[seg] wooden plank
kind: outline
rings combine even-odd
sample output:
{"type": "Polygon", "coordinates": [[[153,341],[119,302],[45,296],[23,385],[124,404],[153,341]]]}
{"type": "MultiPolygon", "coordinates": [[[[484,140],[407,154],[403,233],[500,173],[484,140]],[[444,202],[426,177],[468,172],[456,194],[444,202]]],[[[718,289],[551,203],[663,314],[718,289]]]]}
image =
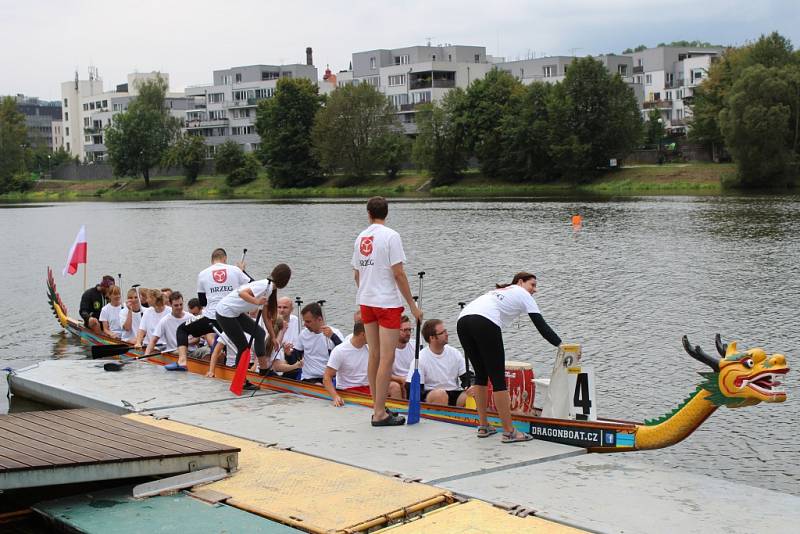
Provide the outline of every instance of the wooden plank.
{"type": "Polygon", "coordinates": [[[100,432],[104,435],[118,439],[131,440],[136,443],[139,443],[142,448],[152,448],[155,453],[174,453],[183,454],[189,452],[197,452],[196,450],[166,442],[162,440],[157,440],[132,431],[120,429],[99,421],[82,417],[76,413],[59,414],[66,425],[67,423],[74,428],[82,428],[87,427],[100,432]]]}
{"type": "Polygon", "coordinates": [[[29,446],[20,442],[9,438],[8,434],[2,434],[0,437],[0,446],[9,450],[13,450],[49,463],[54,465],[73,464],[73,461],[54,453],[29,446]]]}
{"type": "MultiPolygon", "coordinates": [[[[53,421],[46,417],[39,416],[28,419],[38,425],[59,433],[63,433],[86,440],[88,435],[92,436],[91,441],[105,446],[120,453],[124,451],[137,458],[148,457],[159,453],[155,450],[141,447],[136,444],[129,443],[125,440],[114,439],[104,432],[99,432],[89,428],[73,428],[60,423],[59,421],[53,421]]],[[[23,414],[14,414],[18,417],[25,417],[30,414],[21,413],[23,414]]]]}
{"type": "Polygon", "coordinates": [[[0,455],[15,461],[26,465],[26,467],[48,467],[52,465],[50,462],[47,462],[31,456],[0,446],[0,455]]]}
{"type": "Polygon", "coordinates": [[[38,430],[33,430],[16,422],[12,425],[10,421],[0,416],[0,429],[12,431],[29,439],[53,446],[60,447],[75,453],[84,454],[98,461],[113,460],[117,459],[117,457],[88,447],[85,442],[76,438],[63,437],[55,438],[42,434],[38,430]]]}
{"type": "MultiPolygon", "coordinates": [[[[122,451],[117,447],[111,447],[92,441],[87,441],[83,435],[76,436],[72,434],[59,432],[30,421],[21,418],[17,421],[17,424],[51,439],[50,443],[56,445],[63,441],[101,453],[105,455],[105,460],[110,461],[124,459],[136,459],[142,456],[126,451],[122,451]]],[[[22,414],[14,414],[17,416],[22,414]]]]}
{"type": "Polygon", "coordinates": [[[2,435],[13,441],[34,449],[52,453],[62,456],[66,460],[73,462],[84,463],[94,463],[97,459],[85,454],[77,453],[67,448],[60,446],[53,446],[47,443],[30,438],[24,435],[8,429],[2,426],[2,420],[0,420],[0,429],[4,430],[2,435]]]}
{"type": "Polygon", "coordinates": [[[24,468],[28,467],[26,465],[4,456],[0,454],[0,472],[3,471],[13,469],[24,468]]]}
{"type": "Polygon", "coordinates": [[[192,436],[188,434],[177,433],[163,430],[159,428],[122,417],[109,417],[109,415],[95,410],[81,410],[83,416],[104,420],[111,426],[126,429],[134,429],[154,438],[161,439],[178,444],[183,444],[199,451],[219,450],[224,452],[231,451],[238,451],[238,448],[192,436]]]}
{"type": "Polygon", "coordinates": [[[227,471],[220,467],[213,467],[140,484],[134,487],[132,493],[134,498],[143,498],[161,494],[167,492],[172,492],[192,487],[197,485],[210,483],[225,478],[229,475],[227,471]]]}
{"type": "Polygon", "coordinates": [[[82,421],[93,421],[102,424],[104,428],[112,428],[121,432],[131,433],[151,440],[155,443],[165,442],[174,449],[177,445],[183,451],[192,453],[223,452],[238,452],[237,448],[227,445],[197,438],[193,438],[189,435],[172,432],[165,432],[148,425],[113,415],[105,414],[87,410],[70,410],[70,417],[81,418],[82,421]]]}
{"type": "Polygon", "coordinates": [[[230,495],[217,491],[209,489],[204,488],[195,491],[191,491],[189,495],[197,499],[201,500],[210,504],[214,504],[225,501],[231,497],[230,495]]]}

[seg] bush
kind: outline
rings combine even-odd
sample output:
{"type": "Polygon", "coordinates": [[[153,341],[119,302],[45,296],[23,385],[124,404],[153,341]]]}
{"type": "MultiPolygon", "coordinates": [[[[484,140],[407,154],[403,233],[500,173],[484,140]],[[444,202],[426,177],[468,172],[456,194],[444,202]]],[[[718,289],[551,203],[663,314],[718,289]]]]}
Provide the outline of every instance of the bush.
{"type": "Polygon", "coordinates": [[[227,140],[217,148],[215,155],[215,169],[217,173],[229,175],[234,171],[245,165],[245,153],[242,147],[232,140],[227,140]]]}
{"type": "Polygon", "coordinates": [[[258,176],[261,169],[261,165],[253,153],[249,153],[244,156],[241,166],[232,170],[226,178],[226,184],[231,187],[235,187],[241,185],[254,181],[258,176]]]}
{"type": "Polygon", "coordinates": [[[25,192],[31,190],[35,186],[35,182],[32,178],[30,174],[24,173],[17,173],[8,178],[0,180],[0,194],[15,192],[25,192]]]}

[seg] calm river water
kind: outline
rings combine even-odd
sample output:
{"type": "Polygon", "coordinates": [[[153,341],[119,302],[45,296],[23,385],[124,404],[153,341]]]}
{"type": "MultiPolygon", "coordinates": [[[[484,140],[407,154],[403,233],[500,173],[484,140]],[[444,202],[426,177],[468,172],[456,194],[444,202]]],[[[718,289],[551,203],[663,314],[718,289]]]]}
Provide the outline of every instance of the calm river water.
{"type": "MultiPolygon", "coordinates": [[[[538,302],[547,321],[567,341],[582,343],[585,361],[595,366],[600,414],[636,421],[665,414],[692,392],[704,367],[683,352],[680,341],[683,333],[712,353],[714,334],[788,355],[790,366],[800,367],[800,331],[797,319],[800,272],[800,196],[782,197],[654,197],[626,199],[533,199],[525,201],[393,201],[388,223],[402,234],[415,294],[417,283],[413,273],[426,270],[423,307],[428,318],[441,317],[451,332],[450,342],[458,347],[455,325],[459,301],[469,300],[522,269],[539,275],[538,302]],[[583,215],[584,227],[575,233],[569,221],[574,213],[583,215]]],[[[20,368],[42,359],[86,357],[81,346],[61,333],[45,302],[45,274],[48,264],[59,272],[80,224],[87,224],[90,285],[102,275],[122,273],[124,285],[168,286],[193,296],[196,273],[208,264],[211,250],[222,245],[234,259],[248,247],[248,271],[255,276],[265,276],[276,262],[286,261],[295,273],[285,294],[309,300],[325,299],[328,322],[345,330],[350,326],[355,292],[349,263],[354,236],[367,224],[363,201],[283,203],[237,202],[83,203],[44,205],[0,205],[0,269],[6,280],[0,286],[0,367],[20,368]]],[[[800,454],[798,444],[798,371],[787,376],[789,400],[783,404],[719,410],[687,441],[664,450],[631,454],[633,459],[788,492],[800,494],[800,454]]],[[[537,375],[549,374],[555,352],[525,319],[505,333],[508,359],[532,362],[537,375]]],[[[78,276],[56,279],[71,315],[76,316],[82,285],[82,270],[78,276]]],[[[11,398],[10,410],[28,409],[25,404],[11,398]]],[[[9,410],[3,383],[0,413],[9,410]]]]}

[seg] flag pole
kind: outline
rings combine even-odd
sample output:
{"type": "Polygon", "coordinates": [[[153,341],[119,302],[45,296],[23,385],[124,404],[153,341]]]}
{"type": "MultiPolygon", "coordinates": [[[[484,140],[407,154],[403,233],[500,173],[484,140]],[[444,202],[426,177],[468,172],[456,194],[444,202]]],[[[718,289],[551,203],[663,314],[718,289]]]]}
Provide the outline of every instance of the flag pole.
{"type": "Polygon", "coordinates": [[[87,249],[86,258],[87,262],[85,263],[84,264],[84,268],[83,287],[84,291],[86,291],[87,287],[87,273],[88,255],[88,251],[87,249]]]}

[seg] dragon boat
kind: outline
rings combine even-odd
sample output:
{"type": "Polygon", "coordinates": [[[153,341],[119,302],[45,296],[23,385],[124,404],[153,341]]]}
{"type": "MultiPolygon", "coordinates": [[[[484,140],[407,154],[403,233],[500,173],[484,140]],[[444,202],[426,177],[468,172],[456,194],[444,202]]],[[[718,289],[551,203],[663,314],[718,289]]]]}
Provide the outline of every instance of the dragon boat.
{"type": "MultiPolygon", "coordinates": [[[[719,356],[708,354],[698,346],[693,346],[683,337],[683,347],[690,356],[711,369],[700,373],[704,379],[685,400],[672,410],[660,417],[640,422],[600,418],[589,420],[531,415],[513,415],[516,429],[531,433],[538,439],[586,448],[590,452],[609,453],[663,448],[676,444],[689,436],[719,407],[737,408],[762,403],[778,403],[787,400],[779,379],[790,371],[783,354],[767,354],[761,347],[740,351],[735,341],[725,345],[717,334],[715,345],[719,356]]],[[[121,345],[119,340],[96,334],[84,326],[82,321],[71,318],[58,293],[51,269],[47,268],[47,300],[60,325],[84,343],[93,346],[121,345]]],[[[251,372],[247,378],[260,388],[329,400],[330,396],[323,386],[305,383],[276,376],[265,377],[251,372]]],[[[469,426],[479,426],[478,413],[473,409],[421,403],[420,414],[422,418],[469,426]]],[[[339,394],[346,403],[372,407],[372,397],[360,393],[340,390],[339,394]]],[[[141,361],[161,366],[177,361],[177,354],[157,353],[141,361]]],[[[189,357],[188,372],[205,375],[209,368],[209,362],[189,357]]],[[[231,381],[236,370],[219,363],[215,369],[215,379],[231,381]]],[[[408,401],[388,398],[387,406],[399,412],[408,411],[408,401]]],[[[131,346],[119,358],[143,358],[143,351],[131,346]]],[[[501,422],[495,413],[490,412],[490,423],[499,426],[501,422]]],[[[575,364],[568,356],[564,362],[565,367],[575,364]]]]}

